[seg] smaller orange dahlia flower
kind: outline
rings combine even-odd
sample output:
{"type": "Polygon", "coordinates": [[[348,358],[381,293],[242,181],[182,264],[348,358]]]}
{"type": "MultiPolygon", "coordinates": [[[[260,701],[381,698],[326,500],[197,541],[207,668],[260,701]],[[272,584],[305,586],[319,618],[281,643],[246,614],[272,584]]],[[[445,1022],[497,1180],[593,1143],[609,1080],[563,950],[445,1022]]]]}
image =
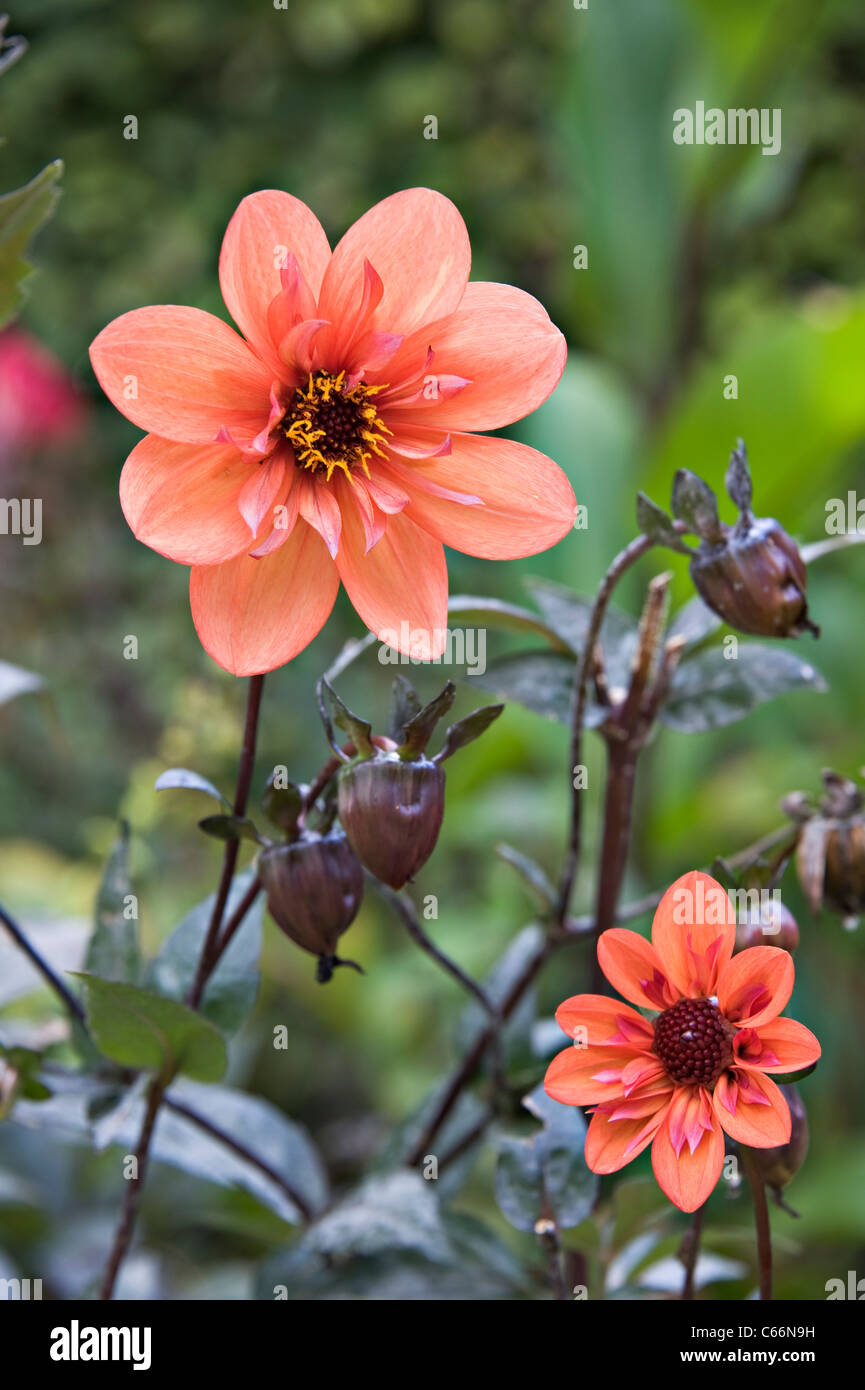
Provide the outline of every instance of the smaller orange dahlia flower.
{"type": "Polygon", "coordinates": [[[652,1143],[652,1164],[657,1181],[670,1200],[683,1211],[694,1211],[705,1202],[722,1172],[725,1134],[748,1147],[769,1148],[785,1144],[792,1134],[788,1102],[769,1074],[794,1072],[810,1066],[822,1055],[817,1038],[799,1022],[779,1016],[790,998],[794,981],[793,961],[788,951],[768,946],[750,947],[733,957],[736,926],[734,908],[723,887],[705,873],[692,872],[675,881],[663,898],[653,919],[651,944],[632,930],[605,930],[598,942],[598,960],[609,982],[634,1005],[653,1012],[651,1018],[610,997],[580,994],[563,1002],[555,1018],[575,1044],[553,1058],[545,1077],[545,1091],[560,1103],[592,1107],[585,1149],[587,1165],[601,1175],[619,1170],[652,1143]]]}
{"type": "Polygon", "coordinates": [[[200,641],[217,662],[236,675],[260,674],[287,662],[312,640],[328,618],[341,582],[364,623],[386,643],[423,660],[438,659],[446,646],[448,581],[443,545],[486,559],[510,559],[538,553],[561,540],[574,523],[576,504],[568,478],[553,461],[527,445],[477,432],[500,429],[531,412],[547,398],[562,376],[566,342],[537,299],[507,284],[471,282],[468,230],[454,204],[431,189],[402,190],[373,207],[351,227],[333,251],[314,213],[289,193],[266,189],[243,199],[227,227],[218,267],[223,298],[240,332],[200,309],[173,305],[136,308],[111,322],[90,346],[94,372],[113,405],[147,433],[127,459],[119,485],[124,514],[139,540],[190,569],[190,603],[200,641]]]}

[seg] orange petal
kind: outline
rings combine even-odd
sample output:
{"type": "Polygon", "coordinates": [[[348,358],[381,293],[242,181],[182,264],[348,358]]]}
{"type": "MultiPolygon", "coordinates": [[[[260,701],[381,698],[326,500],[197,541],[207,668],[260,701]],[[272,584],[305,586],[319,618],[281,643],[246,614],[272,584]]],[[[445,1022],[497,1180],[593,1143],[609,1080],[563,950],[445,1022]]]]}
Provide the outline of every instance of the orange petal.
{"type": "Polygon", "coordinates": [[[238,495],[250,476],[250,467],[234,448],[218,445],[200,446],[181,444],[148,435],[134,448],[125,463],[120,480],[120,501],[126,520],[138,539],[158,552],[181,564],[215,564],[230,559],[248,548],[249,531],[238,510],[238,495]]]}
{"type": "Polygon", "coordinates": [[[337,246],[323,278],[319,303],[319,315],[336,323],[354,312],[364,281],[364,261],[368,259],[383,283],[383,294],[373,316],[376,327],[391,333],[404,335],[422,323],[452,313],[460,303],[467,285],[471,255],[468,235],[462,217],[452,202],[432,189],[414,188],[393,194],[366,212],[346,233],[337,246]]]}
{"type": "Polygon", "coordinates": [[[692,1152],[689,1142],[684,1142],[677,1154],[678,1135],[675,1144],[671,1132],[671,1116],[674,1129],[679,1115],[675,1101],[669,1108],[655,1138],[652,1150],[652,1164],[656,1179],[667,1197],[682,1211],[692,1212],[704,1203],[714,1188],[722,1171],[724,1155],[724,1142],[720,1126],[712,1121],[710,1129],[704,1130],[692,1152]]]}
{"type": "Polygon", "coordinates": [[[390,647],[422,660],[432,660],[442,655],[447,643],[447,572],[443,547],[402,513],[389,516],[384,534],[367,553],[364,527],[351,496],[351,485],[347,480],[334,478],[342,512],[342,533],[336,565],[351,602],[366,626],[390,647]]]}
{"type": "Polygon", "coordinates": [[[723,1073],[715,1086],[713,1101],[716,1117],[726,1133],[736,1141],[758,1148],[774,1147],[787,1143],[791,1133],[791,1118],[788,1104],[781,1090],[771,1078],[749,1068],[737,1067],[731,1071],[723,1073]]]}
{"type": "Polygon", "coordinates": [[[636,1051],[644,1051],[650,1049],[655,1035],[652,1025],[637,1012],[624,1003],[606,996],[585,994],[574,996],[563,1002],[556,1011],[556,1020],[565,1033],[587,1045],[606,1045],[612,1042],[636,1051]]]}
{"type": "Polygon", "coordinates": [[[598,942],[598,961],[605,976],[622,995],[636,1005],[655,1010],[668,1008],[677,1001],[678,995],[666,978],[659,955],[651,944],[636,933],[627,929],[615,928],[602,933],[598,942]]]}
{"type": "Polygon", "coordinates": [[[721,1010],[728,1019],[742,1027],[758,1028],[777,1017],[789,1001],[794,982],[794,968],[792,958],[788,952],[777,947],[757,946],[743,950],[724,966],[720,974],[716,991],[721,1010]]]}
{"type": "MultiPolygon", "coordinates": [[[[561,378],[567,355],[567,344],[541,304],[528,293],[509,285],[485,282],[469,283],[458,309],[447,318],[421,330],[433,352],[429,377],[442,375],[468,378],[470,384],[456,395],[437,404],[426,396],[416,412],[407,407],[406,418],[449,430],[470,431],[495,429],[508,425],[535,410],[551,394],[561,378]]],[[[401,348],[401,358],[411,359],[415,336],[401,348]]]]}
{"type": "Polygon", "coordinates": [[[252,346],[270,363],[279,361],[268,325],[268,309],[282,289],[281,268],[292,255],[313,296],[317,296],[330,256],[328,239],[316,217],[304,203],[286,192],[265,189],[243,199],[229,222],[222,244],[219,263],[219,276],[223,299],[234,320],[252,346]]]}
{"type": "Polygon", "coordinates": [[[748,1063],[765,1072],[793,1072],[810,1066],[821,1057],[821,1046],[813,1033],[797,1021],[784,1017],[780,1017],[759,1026],[756,1030],[760,1052],[747,1058],[748,1063]],[[765,1060],[773,1056],[775,1060],[765,1060]]]}
{"type": "Polygon", "coordinates": [[[644,1117],[612,1120],[605,1112],[599,1111],[593,1115],[586,1135],[585,1156],[589,1168],[596,1173],[603,1174],[617,1171],[635,1158],[645,1149],[655,1136],[666,1112],[667,1096],[659,1096],[659,1108],[648,1120],[644,1117]]]}
{"type": "Polygon", "coordinates": [[[616,1098],[625,1099],[619,1077],[628,1057],[619,1051],[591,1047],[585,1048],[570,1046],[555,1056],[549,1065],[544,1080],[545,1089],[550,1096],[563,1104],[590,1105],[616,1098]]]}
{"type": "MultiPolygon", "coordinates": [[[[428,532],[447,545],[466,554],[489,559],[512,559],[540,553],[560,541],[572,528],[576,512],[575,496],[566,475],[555,462],[531,447],[511,440],[466,434],[452,434],[449,454],[429,460],[398,463],[397,477],[411,497],[407,513],[428,532]],[[425,483],[481,500],[483,505],[469,505],[425,491],[425,483]]],[[[427,441],[430,448],[445,437],[434,430],[413,428],[410,434],[394,425],[395,440],[427,441]]]]}
{"type": "Polygon", "coordinates": [[[174,441],[205,444],[213,442],[222,428],[241,446],[249,443],[269,420],[272,375],[238,334],[223,321],[203,311],[182,306],[154,306],[131,311],[110,322],[90,345],[92,367],[103,390],[118,410],[140,428],[174,441]]]}
{"type": "Polygon", "coordinates": [[[735,942],[736,921],[733,905],[722,885],[705,873],[693,871],[677,879],[664,895],[655,913],[651,936],[666,973],[681,994],[688,998],[715,995],[719,971],[731,958],[735,942]]]}
{"type": "Polygon", "coordinates": [[[328,618],[338,590],[338,576],[320,536],[304,522],[299,521],[284,544],[259,560],[244,554],[224,564],[192,568],[190,579],[190,598],[194,623],[203,646],[220,666],[238,676],[264,673],[283,665],[310,643],[328,618]]]}

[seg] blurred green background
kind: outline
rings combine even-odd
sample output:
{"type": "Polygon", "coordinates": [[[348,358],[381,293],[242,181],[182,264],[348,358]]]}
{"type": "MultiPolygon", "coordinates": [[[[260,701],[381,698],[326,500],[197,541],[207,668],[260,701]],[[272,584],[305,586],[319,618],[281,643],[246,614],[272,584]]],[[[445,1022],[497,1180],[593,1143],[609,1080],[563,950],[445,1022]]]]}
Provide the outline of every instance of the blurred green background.
{"type": "MultiPolygon", "coordinates": [[[[62,203],[40,240],[23,326],[54,352],[81,386],[87,421],[76,439],[3,458],[3,494],[44,498],[44,543],[3,542],[1,658],[41,674],[50,693],[0,706],[0,898],[28,924],[54,923],[52,940],[79,943],[119,815],[130,819],[143,938],[151,951],[216,881],[220,849],[195,829],[207,803],[151,789],[165,766],[190,765],[228,790],[233,780],[244,691],[199,649],[188,612],[185,572],[135,542],[119,510],[116,479],[137,432],[102,400],[88,367],[87,345],[108,320],[137,305],[179,301],[223,314],[215,269],[221,234],[239,199],[259,187],[283,187],[311,204],[334,241],[373,202],[400,187],[429,184],[457,202],[472,234],[475,278],[508,280],[539,296],[572,345],[566,375],[553,400],[511,432],[558,459],[588,509],[589,525],[543,557],[504,566],[452,555],[452,590],[525,601],[524,577],[544,574],[589,593],[633,529],[638,486],[666,505],[675,468],[690,466],[718,487],[737,435],[748,441],[757,506],[804,540],[825,536],[825,503],[860,483],[865,452],[865,99],[865,15],[855,2],[754,4],[752,0],[622,0],[576,12],[570,0],[291,0],[284,11],[260,0],[30,0],[13,7],[11,29],[27,34],[31,51],[0,81],[0,187],[15,188],[56,156],[66,163],[62,203]],[[783,152],[772,159],[755,147],[676,147],[671,138],[673,109],[707,103],[783,108],[783,152]],[[139,660],[124,660],[123,637],[138,637],[139,660]],[[724,399],[724,376],[738,377],[738,400],[724,399]],[[126,116],[138,117],[138,140],[124,139],[126,116]],[[424,139],[426,116],[438,117],[438,139],[424,139]],[[576,246],[588,247],[588,268],[574,269],[576,246]]],[[[267,927],[260,1003],[234,1052],[231,1078],[309,1126],[339,1187],[353,1180],[453,1059],[459,991],[407,942],[395,920],[370,898],[349,938],[368,975],[340,972],[326,990],[314,985],[312,962],[267,927]],[[269,1045],[277,1023],[290,1029],[287,1053],[269,1045]]],[[[831,686],[828,694],[794,693],[724,731],[686,736],[662,730],[642,764],[628,897],[664,885],[682,871],[732,852],[781,823],[777,802],[791,788],[817,789],[822,766],[853,775],[863,761],[861,641],[865,552],[859,549],[822,559],[809,580],[821,640],[806,649],[831,686]]],[[[482,976],[532,914],[532,904],[493,848],[508,839],[556,873],[564,840],[568,786],[565,730],[512,706],[489,735],[449,765],[446,828],[417,890],[439,897],[434,936],[467,970],[482,976]]],[[[820,1299],[826,1280],[865,1266],[864,957],[862,939],[829,916],[815,922],[789,875],[784,891],[803,928],[793,1012],[821,1036],[825,1060],[802,1088],[813,1126],[811,1159],[789,1191],[801,1221],[778,1215],[780,1295],[820,1299]]],[[[27,1171],[26,1189],[0,1183],[0,1247],[23,1272],[62,1249],[67,1291],[89,1278],[120,1193],[116,1164],[3,1127],[0,1171],[27,1171]]],[[[291,1237],[289,1229],[250,1199],[158,1169],[145,1202],[144,1246],[159,1253],[155,1288],[243,1297],[255,1260],[291,1237]]],[[[314,711],[313,682],[361,625],[344,599],[310,649],[266,682],[258,782],[276,762],[309,779],[327,755],[314,711]]],[[[369,655],[342,680],[341,693],[381,725],[392,671],[369,655]]],[[[711,1208],[716,1250],[750,1260],[748,1199],[718,1193],[711,1208]]],[[[534,1259],[533,1248],[495,1213],[488,1149],[457,1200],[534,1259]]],[[[584,982],[584,955],[574,947],[556,956],[537,986],[541,1018],[584,982]]],[[[580,908],[589,906],[602,760],[591,746],[587,860],[577,888],[580,908]]],[[[675,570],[677,603],[690,596],[684,560],[667,553],[631,577],[619,601],[635,610],[645,578],[662,566],[675,570]]],[[[34,1017],[32,997],[7,1000],[3,1020],[34,1017]]],[[[432,694],[445,673],[417,669],[421,693],[432,694]]],[[[717,1295],[742,1296],[748,1277],[716,1285],[717,1295]]],[[[461,680],[459,711],[485,700],[461,680]]],[[[539,1059],[523,1068],[526,1091],[543,1076],[539,1059]]]]}

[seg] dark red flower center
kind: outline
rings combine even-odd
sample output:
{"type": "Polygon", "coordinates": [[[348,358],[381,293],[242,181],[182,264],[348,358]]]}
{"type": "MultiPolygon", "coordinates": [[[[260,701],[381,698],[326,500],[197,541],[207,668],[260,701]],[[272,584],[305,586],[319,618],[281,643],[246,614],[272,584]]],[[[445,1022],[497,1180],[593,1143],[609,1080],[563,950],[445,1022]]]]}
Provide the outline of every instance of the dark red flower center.
{"type": "Polygon", "coordinates": [[[710,998],[684,999],[662,1013],[655,1022],[654,1051],[670,1077],[679,1084],[712,1085],[733,1060],[732,1040],[734,1032],[715,1003],[710,998]]]}

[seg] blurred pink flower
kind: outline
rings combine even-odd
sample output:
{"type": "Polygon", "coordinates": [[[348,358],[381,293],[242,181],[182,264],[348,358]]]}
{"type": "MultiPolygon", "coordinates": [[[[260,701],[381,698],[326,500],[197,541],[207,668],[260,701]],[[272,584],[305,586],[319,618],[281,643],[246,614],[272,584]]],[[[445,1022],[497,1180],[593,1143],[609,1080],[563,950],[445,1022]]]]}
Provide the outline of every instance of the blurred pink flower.
{"type": "Polygon", "coordinates": [[[79,431],[83,418],[83,404],[71,376],[60,361],[47,349],[22,329],[16,327],[0,332],[0,463],[42,446],[66,441],[79,431]]]}

